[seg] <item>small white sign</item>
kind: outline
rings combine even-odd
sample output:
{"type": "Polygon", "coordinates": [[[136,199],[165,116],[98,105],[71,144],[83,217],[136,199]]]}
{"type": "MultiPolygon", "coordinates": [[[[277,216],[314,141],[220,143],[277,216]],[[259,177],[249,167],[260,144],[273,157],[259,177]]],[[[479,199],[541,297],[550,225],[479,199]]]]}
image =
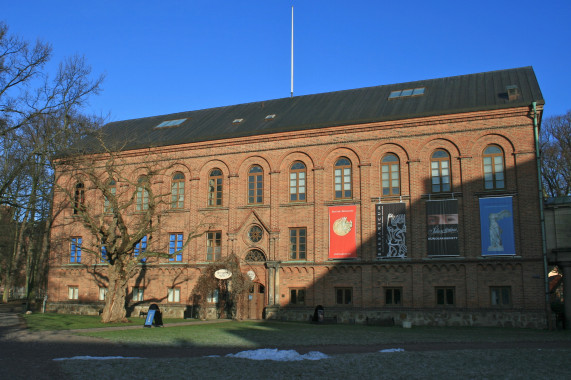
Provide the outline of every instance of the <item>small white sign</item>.
{"type": "Polygon", "coordinates": [[[214,274],[217,279],[227,279],[231,277],[232,275],[232,273],[227,269],[219,269],[214,274]]]}
{"type": "Polygon", "coordinates": [[[253,281],[255,279],[256,275],[254,271],[253,270],[249,270],[247,273],[248,277],[253,281]]]}

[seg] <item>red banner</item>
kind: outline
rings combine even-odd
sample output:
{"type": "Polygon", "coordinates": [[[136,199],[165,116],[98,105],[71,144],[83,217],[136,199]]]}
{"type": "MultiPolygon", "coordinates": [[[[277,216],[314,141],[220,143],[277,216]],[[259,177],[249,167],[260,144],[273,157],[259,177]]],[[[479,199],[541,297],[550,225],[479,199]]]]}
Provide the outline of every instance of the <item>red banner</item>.
{"type": "Polygon", "coordinates": [[[329,242],[329,259],[338,259],[357,258],[356,237],[356,206],[336,206],[329,208],[330,241],[329,242]]]}

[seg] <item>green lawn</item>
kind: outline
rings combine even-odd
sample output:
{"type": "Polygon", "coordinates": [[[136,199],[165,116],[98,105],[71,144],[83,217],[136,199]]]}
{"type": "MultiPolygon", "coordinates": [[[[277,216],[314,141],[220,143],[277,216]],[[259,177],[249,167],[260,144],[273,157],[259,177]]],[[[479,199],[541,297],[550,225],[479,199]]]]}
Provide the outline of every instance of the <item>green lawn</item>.
{"type": "MultiPolygon", "coordinates": [[[[130,318],[130,323],[125,323],[105,324],[100,322],[100,316],[75,315],[48,313],[44,314],[38,313],[34,314],[23,314],[22,316],[25,320],[28,328],[31,330],[69,330],[74,329],[97,328],[120,326],[130,326],[143,325],[145,320],[144,318],[130,318]]],[[[182,322],[182,319],[164,319],[163,322],[168,323],[182,322]]]]}

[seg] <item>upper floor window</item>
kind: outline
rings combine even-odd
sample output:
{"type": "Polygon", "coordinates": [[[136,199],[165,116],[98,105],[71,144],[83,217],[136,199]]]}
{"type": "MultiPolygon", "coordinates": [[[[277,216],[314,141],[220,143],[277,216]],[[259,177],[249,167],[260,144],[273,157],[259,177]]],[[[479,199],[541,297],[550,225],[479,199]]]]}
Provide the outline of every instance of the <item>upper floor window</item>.
{"type": "Polygon", "coordinates": [[[81,261],[82,241],[82,237],[73,237],[71,238],[70,251],[70,263],[80,263],[81,261]]]}
{"type": "Polygon", "coordinates": [[[209,175],[208,186],[208,206],[222,206],[223,175],[221,170],[216,168],[211,171],[209,175]]]}
{"type": "Polygon", "coordinates": [[[74,205],[73,214],[79,214],[80,210],[83,210],[85,206],[85,188],[83,183],[82,182],[78,182],[75,187],[74,198],[74,205]]]}
{"type": "Polygon", "coordinates": [[[450,158],[449,154],[445,150],[439,149],[434,152],[431,157],[431,190],[433,193],[446,192],[451,192],[450,158]]]}
{"type": "Polygon", "coordinates": [[[222,235],[221,231],[214,231],[210,232],[207,232],[207,261],[219,260],[221,253],[221,235],[222,235]]]}
{"type": "Polygon", "coordinates": [[[248,204],[259,204],[263,203],[263,169],[259,165],[255,165],[250,168],[248,178],[248,204]]]}
{"type": "Polygon", "coordinates": [[[182,261],[183,233],[171,233],[169,240],[169,252],[170,256],[169,261],[178,261],[178,262],[182,261]]]}
{"type": "Polygon", "coordinates": [[[299,161],[295,161],[292,165],[290,169],[289,181],[290,197],[290,202],[301,201],[306,201],[306,169],[305,164],[299,161]]]}
{"type": "MultiPolygon", "coordinates": [[[[146,234],[139,242],[135,244],[134,249],[134,256],[137,257],[141,254],[145,252],[147,248],[147,245],[148,239],[146,234]]],[[[146,262],[146,258],[142,258],[144,259],[141,259],[141,262],[146,262]]]]}
{"type": "MultiPolygon", "coordinates": [[[[107,185],[107,189],[113,198],[114,197],[116,196],[116,181],[112,179],[108,181],[107,185]]],[[[109,213],[109,212],[113,212],[110,199],[106,196],[105,195],[104,204],[104,212],[109,213]]]]}
{"type": "Polygon", "coordinates": [[[352,168],[351,163],[349,159],[345,157],[342,157],[337,160],[335,164],[334,175],[334,181],[335,199],[347,199],[352,197],[352,168]]]}
{"type": "Polygon", "coordinates": [[[172,179],[171,192],[171,208],[176,209],[182,209],[184,206],[184,200],[185,180],[185,176],[180,172],[178,172],[173,175],[172,179]]]}
{"type": "Polygon", "coordinates": [[[504,171],[504,156],[503,151],[498,145],[490,145],[484,150],[483,157],[484,185],[486,190],[497,189],[501,189],[505,188],[504,171]]]}
{"type": "Polygon", "coordinates": [[[136,198],[136,210],[139,211],[147,210],[149,203],[148,180],[147,176],[141,176],[138,180],[136,198]]]}
{"type": "Polygon", "coordinates": [[[290,236],[290,245],[289,249],[290,255],[290,259],[294,260],[299,259],[306,259],[306,244],[307,230],[304,226],[300,228],[289,228],[290,236]]]}
{"type": "Polygon", "coordinates": [[[400,164],[399,160],[397,156],[393,154],[388,154],[383,157],[381,164],[382,190],[382,196],[400,195],[400,164]]]}

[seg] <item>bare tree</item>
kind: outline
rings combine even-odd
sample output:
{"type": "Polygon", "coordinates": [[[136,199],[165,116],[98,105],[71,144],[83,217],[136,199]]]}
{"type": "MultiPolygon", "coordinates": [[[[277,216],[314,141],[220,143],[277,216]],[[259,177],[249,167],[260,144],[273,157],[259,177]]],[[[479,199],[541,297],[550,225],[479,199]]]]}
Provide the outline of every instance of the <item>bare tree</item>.
{"type": "MultiPolygon", "coordinates": [[[[162,179],[171,167],[167,160],[159,158],[156,153],[139,152],[134,162],[129,152],[107,152],[98,154],[88,154],[61,159],[56,166],[58,178],[56,192],[62,195],[54,200],[55,204],[66,204],[73,209],[75,223],[81,225],[82,231],[86,233],[94,243],[82,245],[82,252],[88,253],[97,263],[103,260],[108,264],[100,271],[91,271],[97,278],[100,283],[106,283],[108,289],[102,314],[102,323],[126,321],[126,302],[128,281],[139,273],[143,266],[149,264],[148,259],[170,257],[168,241],[160,236],[165,236],[162,217],[170,207],[171,197],[171,188],[161,188],[162,179]],[[136,246],[147,236],[146,251],[140,250],[135,254],[136,246]]],[[[196,223],[195,227],[188,233],[181,250],[184,250],[190,241],[204,234],[208,227],[208,223],[196,223]]]]}
{"type": "Polygon", "coordinates": [[[49,245],[48,237],[52,215],[51,204],[54,175],[51,160],[57,152],[77,141],[89,131],[101,125],[99,118],[86,116],[81,112],[89,97],[99,92],[103,77],[92,78],[90,68],[83,57],[75,56],[64,60],[54,73],[49,73],[45,64],[50,61],[52,49],[50,45],[39,41],[33,44],[9,33],[7,24],[0,22],[0,205],[10,209],[12,227],[15,231],[11,236],[12,242],[1,253],[5,263],[2,268],[2,282],[6,291],[3,298],[6,302],[10,289],[16,284],[25,286],[28,300],[34,287],[40,286],[49,245]],[[23,285],[18,277],[25,277],[23,285]]]}
{"type": "Polygon", "coordinates": [[[543,121],[540,139],[541,143],[542,167],[542,177],[545,191],[547,196],[554,197],[558,197],[571,195],[571,110],[564,115],[554,116],[550,117],[543,121]]]}

